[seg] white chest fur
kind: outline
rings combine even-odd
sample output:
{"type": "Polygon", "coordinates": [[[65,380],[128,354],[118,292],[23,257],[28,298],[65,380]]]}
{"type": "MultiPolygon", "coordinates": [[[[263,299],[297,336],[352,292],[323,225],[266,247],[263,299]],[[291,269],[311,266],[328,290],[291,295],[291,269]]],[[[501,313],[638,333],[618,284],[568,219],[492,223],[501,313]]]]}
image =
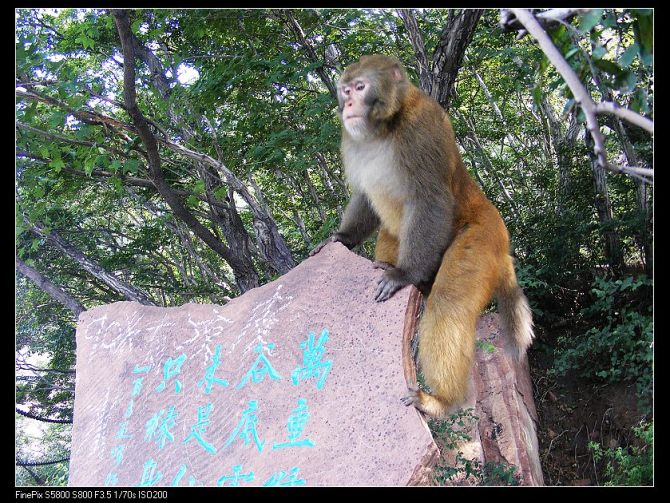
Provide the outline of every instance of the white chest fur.
{"type": "Polygon", "coordinates": [[[352,142],[342,150],[346,176],[353,189],[361,191],[365,193],[385,226],[394,234],[398,235],[402,213],[402,208],[406,199],[406,183],[403,175],[398,168],[394,153],[390,143],[385,141],[374,140],[363,143],[352,142]]]}

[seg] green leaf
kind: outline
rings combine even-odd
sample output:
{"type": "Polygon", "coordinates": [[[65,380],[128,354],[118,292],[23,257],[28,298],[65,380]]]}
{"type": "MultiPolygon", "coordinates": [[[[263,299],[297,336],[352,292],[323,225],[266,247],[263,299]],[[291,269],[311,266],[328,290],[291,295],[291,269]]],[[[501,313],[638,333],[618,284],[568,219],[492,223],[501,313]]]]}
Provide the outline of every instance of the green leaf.
{"type": "Polygon", "coordinates": [[[564,56],[566,60],[567,60],[572,57],[575,53],[579,52],[579,47],[573,47],[573,48],[569,50],[565,56],[564,56]]]}
{"type": "Polygon", "coordinates": [[[640,59],[642,62],[646,67],[651,67],[653,63],[653,54],[645,51],[642,51],[640,55],[640,59]]]}
{"type": "Polygon", "coordinates": [[[634,111],[641,114],[646,114],[649,112],[649,108],[647,90],[643,88],[639,88],[635,93],[631,101],[630,108],[634,111]]]}
{"type": "Polygon", "coordinates": [[[533,88],[533,89],[532,93],[535,106],[539,109],[541,106],[542,95],[542,91],[541,87],[538,85],[533,88]]]}
{"type": "Polygon", "coordinates": [[[639,47],[637,43],[634,43],[626,49],[619,59],[619,65],[623,68],[627,68],[632,62],[639,52],[639,47]]]}
{"type": "Polygon", "coordinates": [[[117,176],[113,176],[111,179],[111,183],[115,190],[120,191],[121,191],[123,186],[121,178],[117,176]]]}
{"type": "Polygon", "coordinates": [[[603,46],[598,46],[592,51],[592,55],[593,59],[598,60],[602,59],[607,53],[607,49],[603,46]]]}
{"type": "Polygon", "coordinates": [[[49,166],[53,168],[55,172],[59,173],[65,165],[59,154],[49,163],[49,166]]]}
{"type": "Polygon", "coordinates": [[[600,60],[595,60],[594,62],[595,66],[604,71],[615,76],[619,76],[623,74],[624,70],[620,68],[617,64],[609,60],[602,59],[600,60]]]}
{"type": "Polygon", "coordinates": [[[132,22],[131,27],[132,32],[136,34],[137,34],[138,31],[142,24],[142,19],[136,19],[136,20],[132,22]]]}
{"type": "Polygon", "coordinates": [[[103,167],[103,168],[109,165],[109,159],[107,155],[97,155],[95,159],[94,166],[103,167]]]}
{"type": "Polygon", "coordinates": [[[588,32],[600,22],[602,18],[603,9],[592,9],[587,12],[581,15],[579,23],[580,25],[580,30],[584,32],[588,32]]]}
{"type": "Polygon", "coordinates": [[[624,85],[630,93],[634,90],[637,85],[637,76],[635,72],[631,71],[626,76],[624,80],[624,85]]]}
{"type": "Polygon", "coordinates": [[[96,159],[91,156],[92,157],[87,157],[84,162],[84,170],[87,176],[91,176],[93,170],[94,170],[96,162],[96,159]]]}
{"type": "Polygon", "coordinates": [[[571,108],[573,107],[575,102],[574,98],[571,98],[567,100],[563,110],[562,113],[563,116],[566,116],[571,108]]]}
{"type": "Polygon", "coordinates": [[[653,11],[650,9],[635,9],[631,11],[636,18],[634,26],[636,40],[642,49],[641,53],[645,55],[653,54],[653,11]]]}
{"type": "Polygon", "coordinates": [[[54,129],[62,127],[62,126],[64,122],[65,114],[57,111],[57,112],[52,113],[48,121],[49,126],[54,129]]]}
{"type": "Polygon", "coordinates": [[[35,186],[32,192],[32,196],[35,198],[39,199],[43,197],[45,194],[45,193],[44,189],[40,186],[35,186]]]}
{"type": "Polygon", "coordinates": [[[139,161],[135,159],[128,159],[124,164],[124,173],[129,173],[133,175],[137,174],[139,167],[139,161]]]}
{"type": "Polygon", "coordinates": [[[112,161],[109,166],[110,171],[114,172],[115,173],[119,171],[122,167],[122,165],[120,161],[116,159],[112,161]]]}
{"type": "Polygon", "coordinates": [[[201,194],[205,192],[205,184],[203,180],[199,180],[195,183],[193,191],[197,194],[201,194]]]}

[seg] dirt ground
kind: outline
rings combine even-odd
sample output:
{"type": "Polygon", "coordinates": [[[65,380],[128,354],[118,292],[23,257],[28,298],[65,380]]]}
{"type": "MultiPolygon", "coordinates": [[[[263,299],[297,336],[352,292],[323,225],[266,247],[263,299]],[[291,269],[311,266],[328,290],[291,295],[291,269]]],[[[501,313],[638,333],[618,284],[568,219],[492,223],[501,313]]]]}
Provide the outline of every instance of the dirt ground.
{"type": "Polygon", "coordinates": [[[623,447],[634,441],[631,429],[642,417],[638,410],[635,384],[621,383],[606,385],[586,381],[581,377],[572,375],[556,378],[547,377],[552,364],[551,358],[539,351],[529,351],[529,360],[535,400],[539,421],[537,432],[545,485],[552,486],[583,486],[602,485],[604,467],[595,463],[587,446],[590,440],[598,442],[605,448],[623,447]]]}

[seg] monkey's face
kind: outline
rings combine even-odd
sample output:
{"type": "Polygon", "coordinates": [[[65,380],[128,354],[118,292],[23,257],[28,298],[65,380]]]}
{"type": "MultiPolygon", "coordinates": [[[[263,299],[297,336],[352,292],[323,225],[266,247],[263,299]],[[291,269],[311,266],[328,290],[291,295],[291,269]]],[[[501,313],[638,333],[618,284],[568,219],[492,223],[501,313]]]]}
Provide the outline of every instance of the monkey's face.
{"type": "Polygon", "coordinates": [[[354,63],[345,70],[338,84],[338,98],[339,112],[345,131],[355,140],[364,140],[382,133],[384,124],[388,123],[399,110],[408,85],[406,74],[398,59],[382,55],[371,55],[362,57],[358,62],[354,63]]]}
{"type": "Polygon", "coordinates": [[[347,132],[355,139],[363,139],[367,134],[370,109],[370,102],[373,101],[371,81],[367,76],[362,75],[349,80],[340,82],[338,88],[338,96],[340,107],[340,113],[343,125],[347,132]]]}

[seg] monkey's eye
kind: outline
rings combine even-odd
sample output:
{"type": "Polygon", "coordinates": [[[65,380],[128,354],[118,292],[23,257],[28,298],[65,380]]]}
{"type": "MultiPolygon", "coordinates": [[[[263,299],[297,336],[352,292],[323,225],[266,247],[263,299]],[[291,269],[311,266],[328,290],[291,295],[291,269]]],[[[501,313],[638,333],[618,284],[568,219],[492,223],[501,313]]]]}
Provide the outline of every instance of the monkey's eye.
{"type": "Polygon", "coordinates": [[[355,87],[357,91],[362,91],[365,87],[365,83],[363,82],[358,82],[355,87]]]}

